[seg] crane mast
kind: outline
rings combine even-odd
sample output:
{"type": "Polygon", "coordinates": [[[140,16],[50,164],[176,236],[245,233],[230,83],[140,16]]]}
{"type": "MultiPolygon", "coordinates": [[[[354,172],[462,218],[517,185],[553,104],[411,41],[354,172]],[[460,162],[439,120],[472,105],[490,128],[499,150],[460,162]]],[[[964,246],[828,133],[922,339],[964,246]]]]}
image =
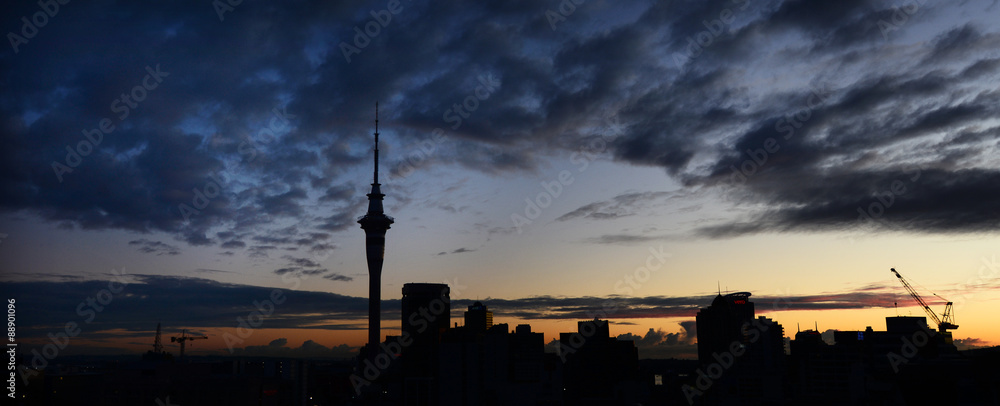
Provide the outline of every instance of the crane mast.
{"type": "Polygon", "coordinates": [[[910,284],[907,280],[900,275],[894,268],[891,268],[891,272],[896,276],[907,291],[918,303],[925,311],[932,320],[937,324],[939,331],[943,333],[951,329],[957,329],[958,325],[954,324],[952,315],[953,307],[953,303],[949,301],[946,304],[945,310],[941,319],[922,298],[910,284]]]}

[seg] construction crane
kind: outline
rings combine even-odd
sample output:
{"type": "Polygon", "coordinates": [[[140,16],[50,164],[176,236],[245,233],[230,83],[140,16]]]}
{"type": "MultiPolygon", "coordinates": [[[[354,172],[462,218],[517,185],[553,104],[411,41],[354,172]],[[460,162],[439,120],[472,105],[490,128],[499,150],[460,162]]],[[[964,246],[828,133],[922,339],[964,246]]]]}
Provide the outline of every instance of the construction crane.
{"type": "Polygon", "coordinates": [[[186,341],[198,339],[207,339],[207,336],[185,336],[186,330],[182,330],[182,335],[179,337],[171,337],[171,342],[178,342],[180,346],[180,358],[183,358],[185,349],[186,341]]]}
{"type": "MultiPolygon", "coordinates": [[[[928,305],[914,289],[907,280],[900,275],[893,267],[891,271],[897,277],[907,291],[924,309],[928,315],[938,326],[939,331],[943,333],[949,330],[960,327],[954,323],[953,316],[953,302],[947,301],[943,315],[940,319],[938,316],[928,305]]],[[[943,300],[939,295],[933,294],[943,300]]]]}

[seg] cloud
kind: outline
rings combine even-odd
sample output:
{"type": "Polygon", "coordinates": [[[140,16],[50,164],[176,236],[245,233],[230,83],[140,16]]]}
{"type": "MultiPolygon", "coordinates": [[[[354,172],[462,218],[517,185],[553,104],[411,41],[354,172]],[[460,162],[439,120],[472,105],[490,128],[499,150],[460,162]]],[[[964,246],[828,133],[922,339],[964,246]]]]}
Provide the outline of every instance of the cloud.
{"type": "Polygon", "coordinates": [[[626,234],[606,234],[595,237],[591,237],[584,239],[584,242],[596,244],[630,244],[654,241],[661,241],[672,237],[666,236],[661,236],[638,234],[626,234]]]}
{"type": "Polygon", "coordinates": [[[343,344],[331,347],[327,347],[312,340],[306,340],[298,347],[293,348],[286,346],[289,341],[285,338],[277,338],[266,345],[256,346],[237,347],[233,349],[233,354],[239,356],[269,357],[298,358],[341,359],[356,357],[359,347],[354,347],[343,344]]]}
{"type": "Polygon", "coordinates": [[[232,271],[219,270],[215,269],[199,268],[195,270],[195,272],[202,273],[236,273],[232,271]]]}
{"type": "Polygon", "coordinates": [[[832,175],[805,190],[793,191],[781,191],[784,202],[771,202],[775,208],[756,215],[745,221],[702,227],[697,232],[710,237],[729,237],[768,231],[853,230],[934,233],[990,233],[1000,230],[1000,214],[992,204],[1000,195],[987,185],[1000,181],[1000,171],[978,170],[964,170],[952,172],[934,169],[921,171],[915,169],[911,171],[876,172],[832,175]]]}
{"type": "Polygon", "coordinates": [[[346,184],[332,186],[327,188],[320,200],[321,201],[342,201],[347,202],[352,200],[355,195],[355,187],[351,182],[346,184]]]}
{"type": "MultiPolygon", "coordinates": [[[[81,337],[90,338],[92,334],[119,330],[152,332],[157,322],[167,326],[183,326],[189,329],[232,328],[237,326],[237,317],[244,317],[255,309],[254,303],[270,299],[276,291],[286,299],[276,304],[274,313],[266,317],[263,323],[268,329],[365,329],[358,321],[367,318],[367,298],[347,296],[324,292],[315,292],[282,288],[263,287],[223,283],[201,278],[135,274],[126,276],[129,283],[123,286],[110,285],[107,279],[96,280],[5,282],[0,290],[22,304],[21,311],[25,323],[19,326],[19,334],[27,339],[32,337],[44,338],[46,333],[63,328],[66,323],[72,321],[85,325],[81,337]],[[88,309],[86,299],[113,287],[122,291],[111,296],[110,303],[102,306],[102,311],[76,311],[81,302],[88,309]],[[156,314],[156,319],[150,322],[150,314],[156,314]],[[93,319],[86,323],[92,313],[93,319]]],[[[382,300],[386,314],[399,314],[398,300],[382,300]]],[[[308,284],[310,275],[299,277],[308,284]]]]}
{"type": "Polygon", "coordinates": [[[661,329],[650,328],[645,334],[641,336],[630,333],[621,334],[616,337],[620,340],[629,340],[634,341],[640,354],[640,358],[697,358],[697,347],[696,342],[697,336],[694,320],[686,320],[677,324],[682,328],[679,332],[673,333],[665,332],[661,329]]]}
{"type": "Polygon", "coordinates": [[[246,243],[242,241],[236,240],[230,240],[220,244],[220,247],[223,248],[229,249],[244,248],[246,247],[246,243]]]}
{"type": "Polygon", "coordinates": [[[980,348],[992,346],[990,345],[993,344],[985,340],[978,338],[974,338],[968,337],[964,339],[954,339],[953,342],[959,350],[964,350],[980,348]]]}
{"type": "MultiPolygon", "coordinates": [[[[571,153],[599,138],[604,144],[597,156],[629,165],[657,167],[687,187],[716,187],[731,193],[733,206],[753,202],[769,209],[697,231],[703,236],[722,237],[767,232],[844,230],[861,227],[855,208],[867,208],[909,168],[920,167],[922,175],[878,219],[878,228],[931,233],[991,233],[996,231],[1000,198],[990,187],[1000,175],[996,163],[998,51],[997,9],[973,2],[927,1],[901,29],[884,34],[877,25],[895,12],[891,3],[863,0],[830,3],[781,0],[766,3],[713,0],[692,2],[587,3],[553,31],[538,2],[412,4],[348,63],[339,47],[369,17],[361,3],[289,4],[278,7],[243,7],[223,24],[197,4],[162,7],[141,3],[118,5],[88,4],[73,8],[79,18],[46,27],[46,38],[31,39],[0,70],[6,86],[0,98],[0,208],[7,212],[27,212],[46,222],[81,229],[162,232],[189,244],[267,255],[244,244],[314,246],[316,229],[332,234],[353,227],[365,204],[355,170],[368,170],[372,102],[382,99],[387,116],[385,164],[391,169],[406,163],[415,173],[450,164],[492,175],[535,171],[548,157],[571,153]],[[125,116],[110,107],[120,95],[142,82],[149,66],[170,74],[125,116]],[[115,128],[70,168],[67,157],[105,117],[115,128]],[[689,42],[727,11],[734,19],[695,55],[688,53],[689,42]],[[490,91],[468,115],[442,116],[483,86],[490,91]],[[270,242],[275,221],[308,224],[270,242]],[[745,182],[728,182],[747,160],[758,166],[745,182]],[[429,153],[420,149],[438,127],[447,138],[429,153]],[[756,162],[768,138],[777,139],[779,149],[756,162]],[[246,36],[262,24],[272,28],[267,36],[246,36]],[[124,23],[137,28],[124,38],[115,30],[124,23]],[[52,163],[64,164],[73,171],[57,175],[52,163]],[[614,132],[603,124],[615,118],[614,132]],[[221,230],[234,236],[214,238],[221,230]]],[[[615,219],[643,213],[641,206],[612,200],[580,206],[560,219],[615,219]]],[[[8,26],[37,10],[20,3],[6,13],[8,26]]]]}
{"type": "Polygon", "coordinates": [[[278,247],[274,245],[253,245],[248,250],[248,255],[252,258],[268,258],[268,252],[277,249],[278,247]]]}
{"type": "Polygon", "coordinates": [[[615,219],[635,215],[637,210],[652,201],[671,195],[671,192],[631,192],[616,196],[610,200],[591,203],[578,208],[557,218],[556,221],[565,221],[578,218],[584,218],[596,220],[602,220],[615,219]]]}
{"type": "Polygon", "coordinates": [[[162,255],[176,255],[180,254],[180,248],[158,241],[153,241],[145,239],[136,239],[138,240],[133,240],[128,243],[131,246],[136,246],[138,251],[145,253],[154,253],[159,256],[162,255]]]}
{"type": "Polygon", "coordinates": [[[309,269],[296,266],[291,266],[277,269],[273,271],[274,274],[279,275],[289,275],[301,278],[302,277],[321,275],[328,272],[328,269],[325,268],[309,269]]]}
{"type": "Polygon", "coordinates": [[[318,267],[321,265],[314,261],[307,258],[298,258],[288,255],[281,257],[286,260],[291,264],[302,267],[318,267]]]}
{"type": "Polygon", "coordinates": [[[331,273],[331,274],[324,275],[323,278],[326,279],[334,281],[342,281],[346,282],[353,281],[353,277],[343,275],[335,273],[331,273]]]}
{"type": "MultiPolygon", "coordinates": [[[[299,278],[304,277],[320,275],[327,273],[328,269],[319,267],[322,265],[312,259],[296,257],[289,255],[285,255],[281,258],[287,261],[288,266],[274,270],[273,273],[279,275],[292,275],[299,278]]],[[[323,277],[332,280],[349,281],[353,278],[345,277],[338,278],[339,274],[328,274],[323,277]]]]}
{"type": "MultiPolygon", "coordinates": [[[[463,253],[474,252],[477,250],[475,249],[471,249],[463,247],[462,247],[451,251],[450,254],[456,254],[463,253]]],[[[440,252],[436,255],[445,255],[449,254],[449,252],[440,252]]]]}
{"type": "MultiPolygon", "coordinates": [[[[708,306],[716,295],[672,297],[662,296],[632,297],[611,296],[605,297],[565,297],[543,296],[515,299],[491,298],[483,301],[499,317],[515,317],[525,319],[570,319],[583,320],[592,319],[595,315],[612,320],[656,318],[693,318],[698,310],[708,306]]],[[[891,308],[896,305],[884,286],[880,291],[866,287],[843,292],[788,296],[754,296],[753,300],[759,313],[805,310],[811,311],[880,308],[891,308]]],[[[452,302],[455,309],[472,301],[456,300],[452,302]]],[[[688,330],[694,327],[681,325],[688,330]]]]}

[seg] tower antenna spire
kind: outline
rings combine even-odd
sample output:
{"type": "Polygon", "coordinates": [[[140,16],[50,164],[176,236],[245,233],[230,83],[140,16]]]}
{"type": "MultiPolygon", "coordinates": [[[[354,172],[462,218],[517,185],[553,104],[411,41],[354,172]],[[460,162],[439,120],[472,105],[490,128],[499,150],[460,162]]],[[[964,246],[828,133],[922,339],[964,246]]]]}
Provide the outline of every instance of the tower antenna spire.
{"type": "Polygon", "coordinates": [[[375,139],[374,158],[374,184],[378,184],[378,149],[379,143],[378,138],[379,134],[378,129],[378,101],[376,101],[375,108],[375,130],[374,135],[375,139]]]}

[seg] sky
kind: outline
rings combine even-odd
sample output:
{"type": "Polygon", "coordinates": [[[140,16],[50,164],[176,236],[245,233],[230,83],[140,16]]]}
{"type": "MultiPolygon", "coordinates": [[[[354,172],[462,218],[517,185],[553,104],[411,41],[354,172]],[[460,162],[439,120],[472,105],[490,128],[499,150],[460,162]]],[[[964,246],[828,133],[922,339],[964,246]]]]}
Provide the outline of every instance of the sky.
{"type": "Polygon", "coordinates": [[[911,281],[938,314],[953,300],[959,347],[1000,345],[1000,265],[997,261],[1000,219],[1000,90],[1000,8],[995,1],[599,1],[591,0],[262,2],[5,2],[0,25],[7,41],[0,51],[0,294],[16,300],[19,339],[38,347],[65,331],[72,339],[59,354],[142,352],[150,348],[157,323],[168,337],[186,331],[210,336],[187,349],[192,354],[350,356],[366,340],[368,280],[363,233],[356,222],[368,206],[377,102],[382,184],[387,214],[396,218],[387,235],[382,281],[384,334],[399,333],[401,287],[410,281],[451,285],[453,323],[477,299],[493,309],[496,323],[529,324],[549,341],[595,315],[612,321],[611,334],[636,341],[643,357],[695,356],[694,315],[720,292],[750,291],[758,313],[783,324],[786,337],[801,329],[838,330],[884,329],[887,315],[925,315],[889,271],[892,266],[911,281]]]}

